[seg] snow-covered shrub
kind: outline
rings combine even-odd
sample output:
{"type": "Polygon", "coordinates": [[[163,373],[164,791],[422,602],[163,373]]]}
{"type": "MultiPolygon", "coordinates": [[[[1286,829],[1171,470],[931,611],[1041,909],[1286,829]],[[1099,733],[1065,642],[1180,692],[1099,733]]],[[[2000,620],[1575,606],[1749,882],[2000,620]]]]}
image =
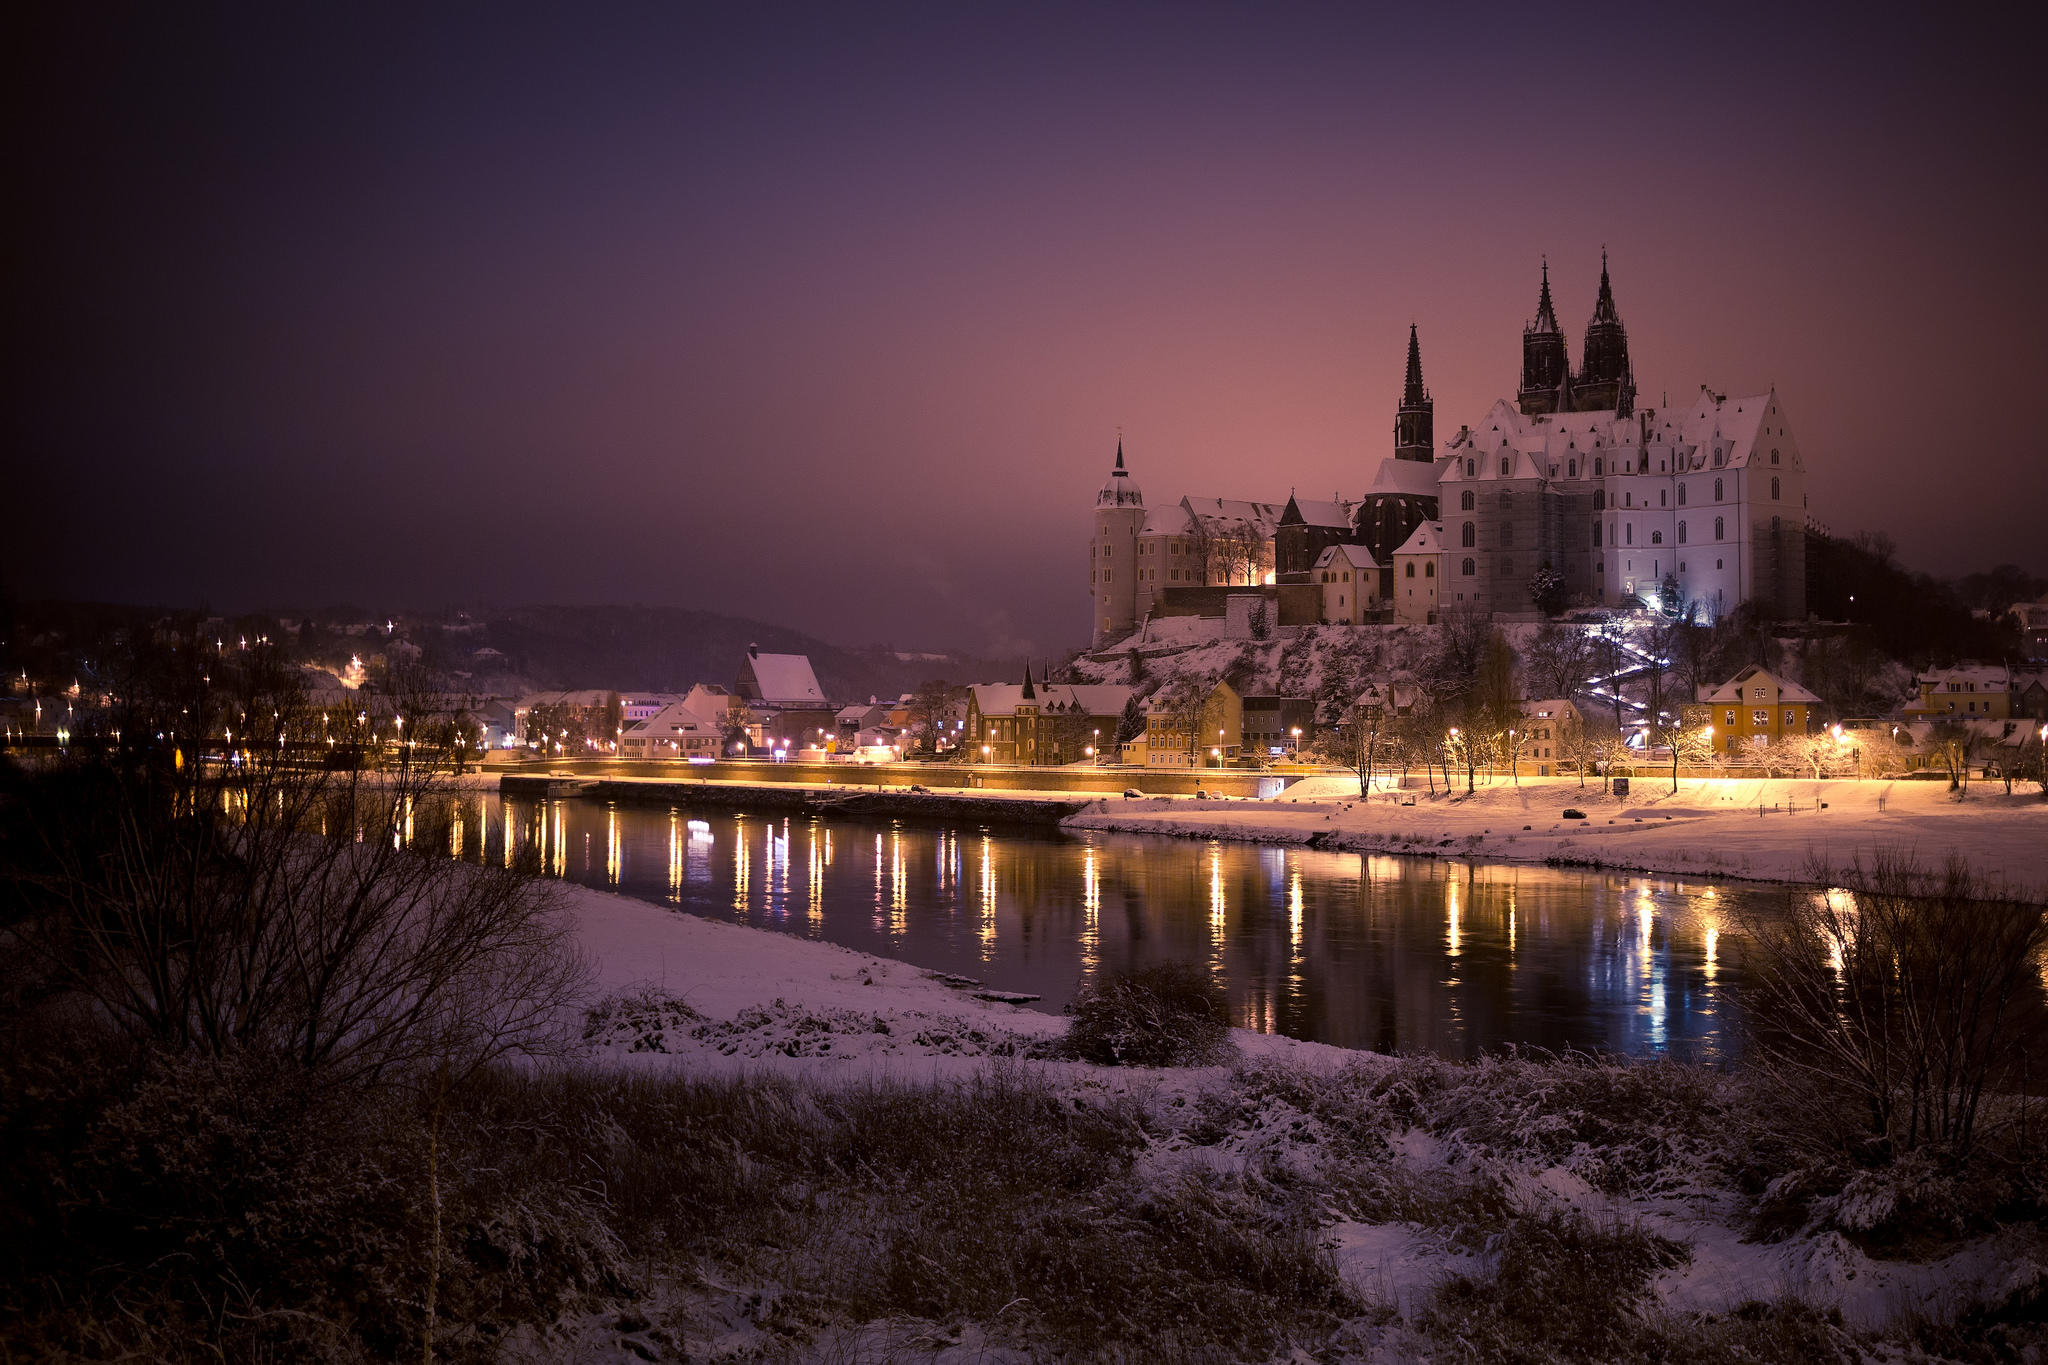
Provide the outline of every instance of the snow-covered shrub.
{"type": "Polygon", "coordinates": [[[1227,1059],[1234,1051],[1229,1039],[1227,1004],[1221,988],[1210,976],[1189,964],[1162,963],[1102,979],[1083,988],[1067,1007],[1072,1020],[1065,1038],[1067,1050],[1078,1059],[1108,1065],[1165,1067],[1211,1065],[1227,1059]]]}
{"type": "Polygon", "coordinates": [[[680,996],[650,985],[632,991],[610,994],[586,1010],[582,1036],[585,1043],[598,1047],[622,1048],[632,1052],[672,1052],[704,1017],[680,996]]]}

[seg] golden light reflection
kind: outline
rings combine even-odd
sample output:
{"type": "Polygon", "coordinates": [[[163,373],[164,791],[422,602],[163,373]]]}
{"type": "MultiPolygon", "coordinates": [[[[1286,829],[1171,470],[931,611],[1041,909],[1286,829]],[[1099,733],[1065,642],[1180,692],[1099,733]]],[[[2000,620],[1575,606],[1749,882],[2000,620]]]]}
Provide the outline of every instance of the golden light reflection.
{"type": "Polygon", "coordinates": [[[667,888],[671,902],[680,903],[684,871],[684,827],[680,813],[672,810],[670,816],[668,839],[668,871],[667,888]]]}
{"type": "Polygon", "coordinates": [[[512,866],[515,854],[514,817],[510,804],[506,804],[501,809],[504,827],[503,834],[503,864],[508,868],[512,866]]]}
{"type": "Polygon", "coordinates": [[[461,808],[459,804],[452,809],[450,828],[450,856],[459,860],[464,856],[465,846],[465,825],[461,808]]]}
{"type": "Polygon", "coordinates": [[[552,824],[552,870],[556,877],[566,877],[567,853],[566,826],[565,812],[561,802],[550,802],[546,818],[552,824]]]}
{"type": "Polygon", "coordinates": [[[981,846],[979,923],[978,932],[982,958],[985,962],[992,959],[996,936],[997,878],[994,862],[994,852],[991,838],[984,833],[981,846]]]}
{"type": "Polygon", "coordinates": [[[1288,895],[1290,944],[1291,954],[1298,963],[1302,952],[1303,922],[1303,897],[1302,880],[1299,868],[1291,870],[1288,895]]]}
{"type": "Polygon", "coordinates": [[[1091,845],[1084,848],[1083,873],[1083,899],[1084,921],[1081,942],[1081,963],[1084,974],[1093,975],[1099,964],[1099,948],[1100,878],[1096,849],[1091,845]]]}
{"type": "Polygon", "coordinates": [[[739,917],[744,920],[750,900],[751,880],[751,858],[748,841],[741,823],[734,836],[734,895],[733,906],[739,917]]]}
{"type": "Polygon", "coordinates": [[[807,887],[807,918],[814,933],[821,923],[825,860],[823,843],[819,836],[819,822],[813,820],[808,844],[807,887]]]}
{"type": "Polygon", "coordinates": [[[1714,915],[1706,915],[1703,920],[1703,946],[1704,954],[1703,971],[1706,981],[1710,984],[1715,981],[1718,967],[1718,940],[1721,930],[1718,920],[1714,915]]]}
{"type": "Polygon", "coordinates": [[[1220,951],[1225,935],[1227,901],[1222,870],[1221,845],[1212,844],[1210,848],[1210,899],[1209,914],[1212,943],[1220,951]]]}
{"type": "Polygon", "coordinates": [[[622,874],[621,838],[616,807],[610,807],[607,813],[606,877],[608,885],[617,888],[622,874]]]}
{"type": "Polygon", "coordinates": [[[1462,944],[1461,922],[1462,908],[1462,886],[1455,877],[1446,881],[1446,955],[1454,959],[1460,955],[1462,944]]]}
{"type": "Polygon", "coordinates": [[[891,833],[891,867],[890,930],[892,937],[899,936],[904,932],[907,903],[907,878],[900,830],[891,833]]]}

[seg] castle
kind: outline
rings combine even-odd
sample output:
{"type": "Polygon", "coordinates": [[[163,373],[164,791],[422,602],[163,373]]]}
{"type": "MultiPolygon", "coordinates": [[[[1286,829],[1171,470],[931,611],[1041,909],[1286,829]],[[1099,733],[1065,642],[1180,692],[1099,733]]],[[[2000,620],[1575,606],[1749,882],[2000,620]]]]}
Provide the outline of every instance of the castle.
{"type": "Polygon", "coordinates": [[[1436,620],[1445,613],[1533,614],[1545,605],[1646,606],[1672,616],[1711,619],[1747,603],[1778,619],[1804,617],[1804,465],[1776,392],[1732,398],[1706,389],[1682,406],[1639,409],[1627,334],[1616,307],[1603,251],[1598,295],[1575,372],[1543,268],[1535,319],[1525,325],[1519,390],[1436,448],[1417,330],[1411,326],[1403,394],[1395,416],[1393,453],[1382,460],[1369,490],[1356,500],[1253,502],[1191,496],[1149,509],[1118,444],[1113,470],[1097,496],[1089,552],[1093,646],[1113,644],[1154,615],[1226,615],[1225,602],[1269,603],[1280,625],[1436,620]]]}

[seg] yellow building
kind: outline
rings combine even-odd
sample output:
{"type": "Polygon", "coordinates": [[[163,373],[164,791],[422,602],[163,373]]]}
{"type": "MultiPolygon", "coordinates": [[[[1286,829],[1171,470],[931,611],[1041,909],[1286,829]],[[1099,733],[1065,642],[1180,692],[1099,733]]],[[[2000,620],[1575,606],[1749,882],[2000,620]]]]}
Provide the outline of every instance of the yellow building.
{"type": "Polygon", "coordinates": [[[1377,605],[1378,568],[1365,545],[1347,544],[1332,545],[1324,549],[1314,564],[1310,577],[1321,593],[1321,620],[1328,624],[1361,624],[1377,605]]]}
{"type": "Polygon", "coordinates": [[[1702,700],[1714,731],[1714,748],[1734,753],[1748,747],[1772,744],[1810,733],[1816,726],[1819,697],[1798,684],[1780,680],[1759,665],[1749,665],[1728,682],[1706,693],[1702,700]]]}
{"type": "Polygon", "coordinates": [[[1964,663],[1948,669],[1934,670],[1916,677],[1920,700],[1901,708],[1901,715],[1910,721],[1944,718],[1981,719],[2008,719],[2011,713],[2011,676],[2009,670],[1999,665],[1964,663]]]}
{"type": "Polygon", "coordinates": [[[1218,767],[1229,762],[1240,754],[1243,741],[1243,706],[1241,696],[1227,684],[1220,681],[1197,702],[1192,696],[1174,695],[1171,689],[1164,690],[1148,708],[1145,738],[1145,763],[1151,767],[1218,767]]]}
{"type": "Polygon", "coordinates": [[[1574,729],[1580,722],[1579,710],[1569,699],[1524,700],[1521,705],[1524,722],[1520,752],[1524,758],[1535,764],[1539,776],[1559,775],[1563,770],[1559,764],[1576,757],[1568,751],[1574,729]]]}

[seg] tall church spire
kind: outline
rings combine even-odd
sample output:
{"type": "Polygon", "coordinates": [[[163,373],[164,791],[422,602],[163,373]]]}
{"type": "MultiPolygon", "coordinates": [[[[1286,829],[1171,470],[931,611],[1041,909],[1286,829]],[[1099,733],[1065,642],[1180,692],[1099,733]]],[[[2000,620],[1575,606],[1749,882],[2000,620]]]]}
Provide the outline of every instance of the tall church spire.
{"type": "Polygon", "coordinates": [[[1528,415],[1546,414],[1570,409],[1572,385],[1566,342],[1557,321],[1548,282],[1546,258],[1543,264],[1537,316],[1524,330],[1524,355],[1518,403],[1521,412],[1528,415]]]}
{"type": "Polygon", "coordinates": [[[1397,412],[1395,456],[1399,459],[1429,461],[1433,458],[1433,403],[1423,382],[1418,333],[1415,325],[1411,323],[1403,397],[1397,412]]]}
{"type": "MultiPolygon", "coordinates": [[[[1547,257],[1543,259],[1538,311],[1534,322],[1526,330],[1532,332],[1562,333],[1554,311],[1547,273],[1547,257]]],[[[1604,278],[1604,256],[1603,252],[1603,282],[1604,278]]]]}
{"type": "Polygon", "coordinates": [[[1634,385],[1626,332],[1615,304],[1608,271],[1607,254],[1603,246],[1600,283],[1595,309],[1585,334],[1579,375],[1574,388],[1574,408],[1586,411],[1614,411],[1625,417],[1633,411],[1634,385]]]}
{"type": "Polygon", "coordinates": [[[1609,278],[1607,252],[1603,246],[1602,253],[1602,268],[1599,289],[1593,323],[1607,322],[1618,323],[1619,319],[1614,302],[1609,278]]]}
{"type": "Polygon", "coordinates": [[[1429,401],[1423,381],[1417,326],[1411,323],[1403,398],[1402,403],[1403,408],[1421,406],[1429,401]]]}

